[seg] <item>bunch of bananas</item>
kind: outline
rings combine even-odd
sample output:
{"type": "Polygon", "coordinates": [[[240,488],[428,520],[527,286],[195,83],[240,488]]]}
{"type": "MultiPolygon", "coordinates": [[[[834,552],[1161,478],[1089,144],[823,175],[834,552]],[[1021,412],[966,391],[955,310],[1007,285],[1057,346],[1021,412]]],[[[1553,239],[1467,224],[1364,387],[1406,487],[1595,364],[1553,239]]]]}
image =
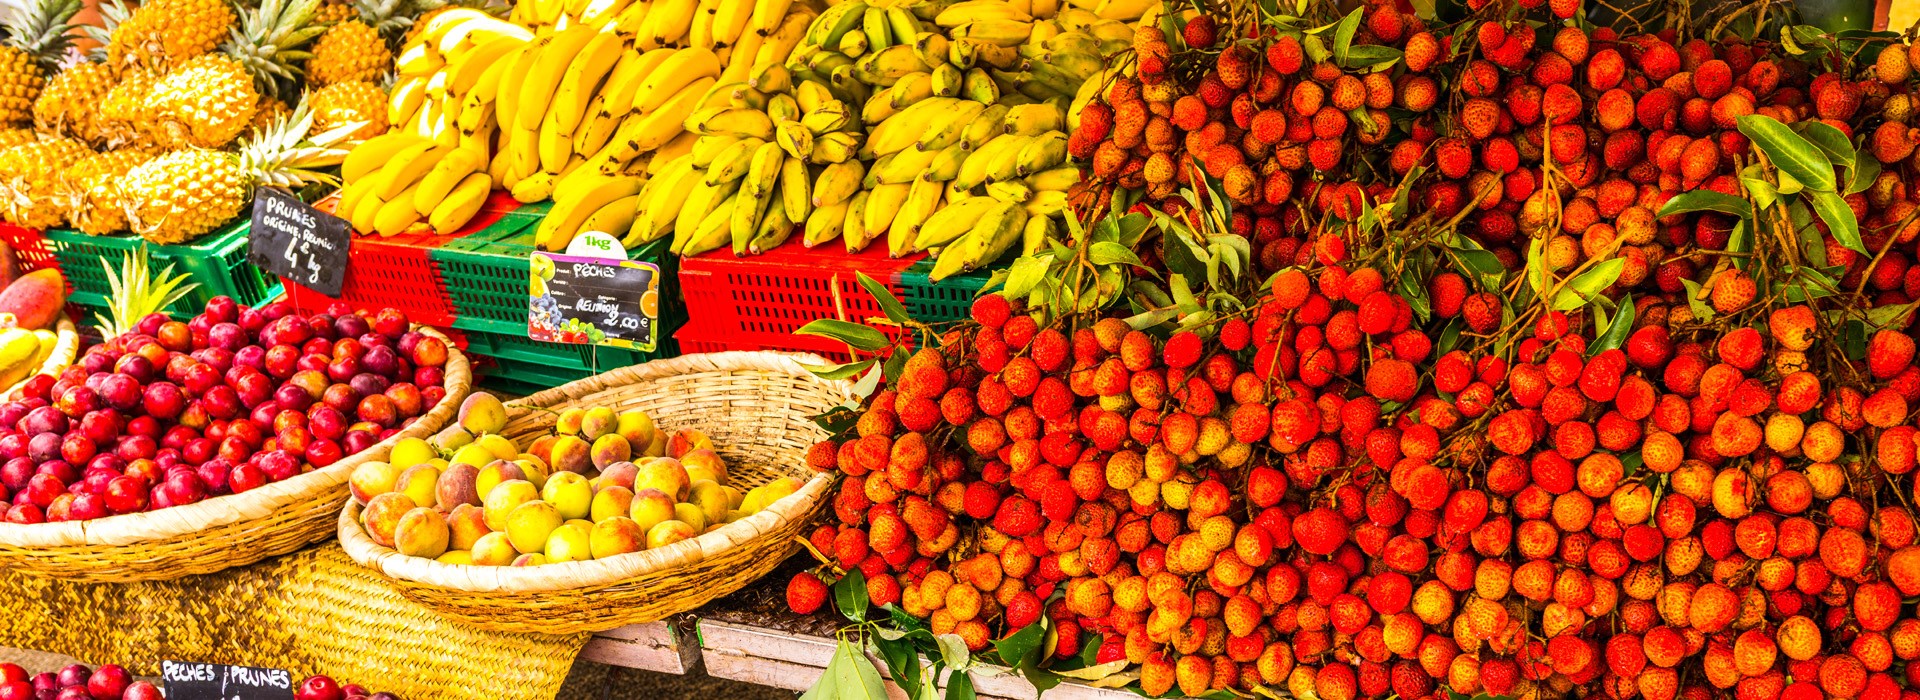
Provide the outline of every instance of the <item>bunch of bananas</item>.
{"type": "Polygon", "coordinates": [[[753,66],[781,66],[817,14],[811,5],[787,0],[521,0],[507,22],[475,10],[455,9],[434,16],[403,48],[389,110],[396,131],[414,139],[382,138],[357,160],[382,166],[358,191],[345,193],[342,209],[360,232],[391,235],[424,221],[443,233],[458,228],[479,206],[466,196],[474,188],[483,201],[489,188],[505,189],[522,203],[554,199],[556,214],[592,206],[576,218],[561,217],[544,228],[540,244],[559,251],[586,225],[602,227],[617,219],[593,215],[613,200],[602,200],[611,182],[643,183],[646,173],[691,150],[695,136],[683,124],[700,109],[728,102],[719,85],[741,82],[753,66]],[[484,186],[471,179],[454,180],[451,187],[431,176],[445,171],[484,175],[484,186]],[[404,195],[415,204],[411,219],[396,202],[404,195]]]}
{"type": "Polygon", "coordinates": [[[341,167],[342,191],[334,213],[348,220],[357,232],[387,236],[400,234],[423,220],[436,231],[451,232],[463,227],[482,207],[495,180],[486,172],[487,160],[483,152],[460,146],[446,146],[411,132],[397,130],[368,140],[348,154],[341,167]]]}

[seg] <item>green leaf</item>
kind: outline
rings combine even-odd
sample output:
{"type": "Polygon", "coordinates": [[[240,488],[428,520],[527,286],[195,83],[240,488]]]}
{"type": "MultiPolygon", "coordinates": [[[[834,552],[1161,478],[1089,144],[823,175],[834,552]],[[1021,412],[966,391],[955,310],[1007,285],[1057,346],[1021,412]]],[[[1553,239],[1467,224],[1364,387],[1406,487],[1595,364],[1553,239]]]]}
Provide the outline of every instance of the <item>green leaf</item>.
{"type": "Polygon", "coordinates": [[[1776,191],[1779,195],[1785,196],[1799,194],[1807,188],[1799,181],[1786,172],[1776,170],[1776,174],[1779,181],[1776,191]]]}
{"type": "Polygon", "coordinates": [[[865,371],[875,363],[873,358],[856,362],[821,366],[802,364],[807,370],[824,379],[833,380],[841,380],[851,378],[865,371]]]}
{"type": "MultiPolygon", "coordinates": [[[[1730,235],[1726,250],[1730,253],[1743,254],[1750,253],[1752,246],[1751,234],[1748,226],[1749,220],[1741,218],[1736,224],[1730,235]]],[[[1735,257],[1732,262],[1738,269],[1746,270],[1750,262],[1748,257],[1735,257]]]]}
{"type": "Polygon", "coordinates": [[[1655,216],[1662,218],[1674,215],[1702,211],[1713,211],[1743,218],[1753,217],[1753,206],[1741,198],[1710,190],[1692,190],[1669,199],[1655,216]]]}
{"type": "Polygon", "coordinates": [[[1323,40],[1316,34],[1309,34],[1301,39],[1305,54],[1313,63],[1317,63],[1328,60],[1331,56],[1323,40]]]}
{"type": "Polygon", "coordinates": [[[1088,254],[1088,261],[1095,265],[1124,264],[1136,266],[1145,266],[1140,258],[1131,250],[1117,242],[1101,241],[1093,244],[1090,248],[1088,254]]]}
{"type": "Polygon", "coordinates": [[[896,351],[889,356],[882,366],[883,376],[887,381],[898,381],[903,374],[908,354],[904,351],[896,351]]]}
{"type": "Polygon", "coordinates": [[[1860,236],[1857,221],[1852,210],[1843,197],[1832,192],[1821,191],[1809,193],[1808,201],[1813,209],[1827,225],[1829,232],[1835,240],[1848,249],[1870,256],[1860,236]]]}
{"type": "Polygon", "coordinates": [[[1687,302],[1696,320],[1703,321],[1710,320],[1716,316],[1711,307],[1699,298],[1700,284],[1690,279],[1683,278],[1681,282],[1685,288],[1687,302]]]}
{"type": "Polygon", "coordinates": [[[1052,266],[1052,259],[1035,256],[1026,256],[1015,260],[1009,271],[1004,295],[1016,299],[1026,296],[1044,280],[1048,271],[1052,266]]]}
{"type": "Polygon", "coordinates": [[[1627,295],[1620,301],[1618,312],[1593,344],[1588,347],[1588,357],[1594,356],[1605,350],[1620,348],[1632,330],[1636,317],[1636,308],[1633,304],[1631,295],[1627,295]]]}
{"type": "Polygon", "coordinates": [[[935,636],[935,640],[941,656],[941,660],[949,667],[958,670],[968,668],[973,664],[965,640],[960,635],[950,633],[935,636]]]}
{"type": "Polygon", "coordinates": [[[1623,478],[1634,474],[1644,463],[1644,459],[1642,454],[1638,449],[1618,456],[1623,465],[1623,478]]]}
{"type": "Polygon", "coordinates": [[[1357,31],[1361,22],[1362,8],[1357,7],[1341,20],[1335,32],[1333,54],[1337,63],[1345,64],[1353,38],[1357,31]]]}
{"type": "Polygon", "coordinates": [[[1905,304],[1877,307],[1867,311],[1867,323],[1875,331],[1903,326],[1910,316],[1917,302],[1910,302],[1905,304]]]}
{"type": "Polygon", "coordinates": [[[801,696],[801,700],[882,700],[886,697],[885,688],[877,669],[861,650],[843,638],[836,647],[833,657],[819,681],[805,694],[801,696]]]}
{"type": "Polygon", "coordinates": [[[1115,661],[1073,670],[1054,671],[1058,675],[1078,680],[1093,681],[1109,676],[1124,670],[1128,667],[1129,663],[1126,659],[1116,659],[1115,661]]]}
{"type": "Polygon", "coordinates": [[[910,320],[910,316],[901,301],[897,298],[883,285],[862,272],[856,272],[856,278],[859,283],[879,304],[888,319],[896,324],[903,324],[910,320]]]}
{"type": "Polygon", "coordinates": [[[1617,281],[1625,265],[1624,258],[1613,258],[1596,264],[1592,268],[1569,281],[1558,293],[1553,302],[1553,308],[1562,311],[1571,311],[1587,303],[1617,281]]]}
{"type": "Polygon", "coordinates": [[[1037,654],[1046,632],[1041,623],[1035,622],[1006,637],[993,641],[992,645],[1005,666],[1016,666],[1028,661],[1030,656],[1037,654]]]}
{"type": "Polygon", "coordinates": [[[1850,182],[1844,194],[1853,194],[1865,191],[1872,186],[1882,170],[1882,166],[1879,160],[1868,151],[1856,151],[1853,167],[1849,171],[1850,182]]]}
{"type": "Polygon", "coordinates": [[[947,676],[945,700],[974,700],[978,697],[971,678],[965,671],[954,670],[947,676]]]}
{"type": "Polygon", "coordinates": [[[1800,135],[1825,153],[1831,162],[1845,168],[1851,167],[1856,157],[1856,151],[1853,145],[1841,131],[1830,125],[1820,121],[1809,120],[1795,123],[1793,127],[1800,135]]]}
{"type": "Polygon", "coordinates": [[[864,575],[858,568],[854,568],[833,585],[833,589],[836,605],[845,617],[856,623],[865,622],[867,609],[869,602],[864,575]]]}
{"type": "Polygon", "coordinates": [[[1738,129],[1752,141],[1753,145],[1766,154],[1776,168],[1813,190],[1830,191],[1836,187],[1832,164],[1819,149],[1779,121],[1762,114],[1750,114],[1737,118],[1738,129]]]}
{"type": "Polygon", "coordinates": [[[1354,69],[1369,69],[1376,71],[1391,68],[1392,64],[1403,57],[1403,51],[1392,47],[1370,44],[1350,47],[1345,60],[1342,65],[1354,69]]]}
{"type": "Polygon", "coordinates": [[[832,319],[818,319],[808,323],[794,332],[798,335],[809,335],[825,337],[848,344],[856,349],[871,352],[886,348],[890,341],[878,330],[865,325],[832,319]]]}
{"type": "Polygon", "coordinates": [[[908,692],[911,697],[920,699],[924,686],[920,679],[922,670],[918,655],[911,642],[906,639],[904,635],[890,640],[883,634],[873,636],[871,640],[886,666],[895,684],[908,692]]]}
{"type": "Polygon", "coordinates": [[[877,389],[885,374],[885,367],[870,369],[855,385],[853,390],[855,395],[863,399],[872,396],[877,389]]]}
{"type": "Polygon", "coordinates": [[[1529,245],[1525,270],[1527,282],[1536,295],[1543,294],[1547,291],[1548,280],[1543,248],[1545,239],[1539,238],[1534,238],[1529,245]]]}

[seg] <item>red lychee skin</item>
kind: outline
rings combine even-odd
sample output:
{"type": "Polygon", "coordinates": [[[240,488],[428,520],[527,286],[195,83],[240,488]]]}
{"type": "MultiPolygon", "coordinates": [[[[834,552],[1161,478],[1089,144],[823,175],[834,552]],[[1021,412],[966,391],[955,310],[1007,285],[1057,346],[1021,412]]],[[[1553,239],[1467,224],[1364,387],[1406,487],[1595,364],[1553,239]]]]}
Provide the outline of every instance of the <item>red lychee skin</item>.
{"type": "Polygon", "coordinates": [[[786,590],[786,599],[790,609],[797,614],[809,615],[820,609],[825,603],[830,593],[828,587],[816,576],[809,572],[799,572],[790,580],[786,590]]]}

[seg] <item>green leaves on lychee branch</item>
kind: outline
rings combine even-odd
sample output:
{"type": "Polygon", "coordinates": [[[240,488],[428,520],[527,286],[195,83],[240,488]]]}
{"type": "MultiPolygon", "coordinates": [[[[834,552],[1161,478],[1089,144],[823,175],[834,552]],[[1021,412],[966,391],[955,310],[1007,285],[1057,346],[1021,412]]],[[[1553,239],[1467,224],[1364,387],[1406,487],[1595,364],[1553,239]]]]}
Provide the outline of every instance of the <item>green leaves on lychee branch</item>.
{"type": "Polygon", "coordinates": [[[1763,152],[1776,168],[1789,175],[1810,190],[1831,191],[1836,187],[1832,163],[1820,149],[1781,122],[1765,115],[1751,114],[1737,118],[1737,129],[1752,141],[1753,146],[1763,152]]]}
{"type": "Polygon", "coordinates": [[[865,622],[869,601],[863,572],[855,567],[833,584],[832,589],[836,608],[850,621],[856,623],[865,622]]]}
{"type": "Polygon", "coordinates": [[[1836,161],[1848,172],[1848,191],[1860,183],[1867,167],[1860,153],[1836,128],[1816,122],[1790,127],[1766,115],[1751,114],[1738,118],[1738,128],[1771,163],[1780,177],[1780,184],[1768,190],[1763,178],[1743,172],[1742,180],[1752,195],[1766,207],[1781,198],[1797,194],[1807,202],[1826,224],[1833,238],[1845,247],[1865,255],[1871,255],[1862,242],[1856,217],[1839,192],[1834,170],[1836,161]]]}
{"type": "Polygon", "coordinates": [[[1865,255],[1872,255],[1865,247],[1858,228],[1858,223],[1853,211],[1842,196],[1830,191],[1815,191],[1807,193],[1809,203],[1813,209],[1827,225],[1833,238],[1847,248],[1865,255]]]}
{"type": "Polygon", "coordinates": [[[884,700],[886,696],[884,684],[879,675],[878,670],[866,656],[863,650],[851,641],[849,635],[841,634],[833,656],[821,678],[799,700],[884,700]]]}
{"type": "Polygon", "coordinates": [[[1711,190],[1700,189],[1682,193],[1668,200],[1655,216],[1660,218],[1681,214],[1704,211],[1712,211],[1746,219],[1753,217],[1753,205],[1743,198],[1711,190]]]}
{"type": "Polygon", "coordinates": [[[1594,342],[1588,345],[1587,356],[1592,357],[1606,350],[1620,348],[1632,330],[1636,317],[1636,308],[1630,293],[1619,300],[1617,313],[1609,317],[1604,305],[1596,302],[1593,306],[1593,312],[1597,334],[1594,342]]]}
{"type": "Polygon", "coordinates": [[[1359,28],[1362,17],[1363,6],[1352,9],[1338,24],[1334,38],[1333,56],[1336,62],[1344,66],[1347,62],[1353,39],[1359,28]]]}
{"type": "Polygon", "coordinates": [[[1526,269],[1529,286],[1538,297],[1547,301],[1553,310],[1565,312],[1576,309],[1603,295],[1618,279],[1625,266],[1625,259],[1616,257],[1601,261],[1590,260],[1575,269],[1576,275],[1567,279],[1555,280],[1554,275],[1546,269],[1543,239],[1537,238],[1530,244],[1526,269]]]}

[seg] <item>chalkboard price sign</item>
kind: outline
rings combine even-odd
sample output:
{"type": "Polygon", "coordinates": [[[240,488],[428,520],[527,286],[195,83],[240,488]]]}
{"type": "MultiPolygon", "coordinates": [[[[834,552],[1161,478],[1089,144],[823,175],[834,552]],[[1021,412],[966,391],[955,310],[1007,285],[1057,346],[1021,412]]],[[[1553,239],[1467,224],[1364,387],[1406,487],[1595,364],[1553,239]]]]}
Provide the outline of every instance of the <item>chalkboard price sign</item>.
{"type": "Polygon", "coordinates": [[[272,273],[329,296],[338,296],[342,287],[350,246],[350,224],[345,220],[309,206],[285,191],[277,188],[263,187],[256,192],[251,219],[249,261],[272,273]]]}
{"type": "Polygon", "coordinates": [[[163,660],[161,679],[167,700],[291,700],[294,696],[293,677],[287,670],[163,660]]]}
{"type": "MultiPolygon", "coordinates": [[[[660,270],[656,264],[619,258],[542,252],[532,254],[530,261],[530,288],[529,338],[546,342],[606,345],[651,352],[657,345],[660,270]]],[[[624,252],[615,242],[612,249],[624,252]]],[[[605,236],[591,232],[586,236],[605,236]]]]}

